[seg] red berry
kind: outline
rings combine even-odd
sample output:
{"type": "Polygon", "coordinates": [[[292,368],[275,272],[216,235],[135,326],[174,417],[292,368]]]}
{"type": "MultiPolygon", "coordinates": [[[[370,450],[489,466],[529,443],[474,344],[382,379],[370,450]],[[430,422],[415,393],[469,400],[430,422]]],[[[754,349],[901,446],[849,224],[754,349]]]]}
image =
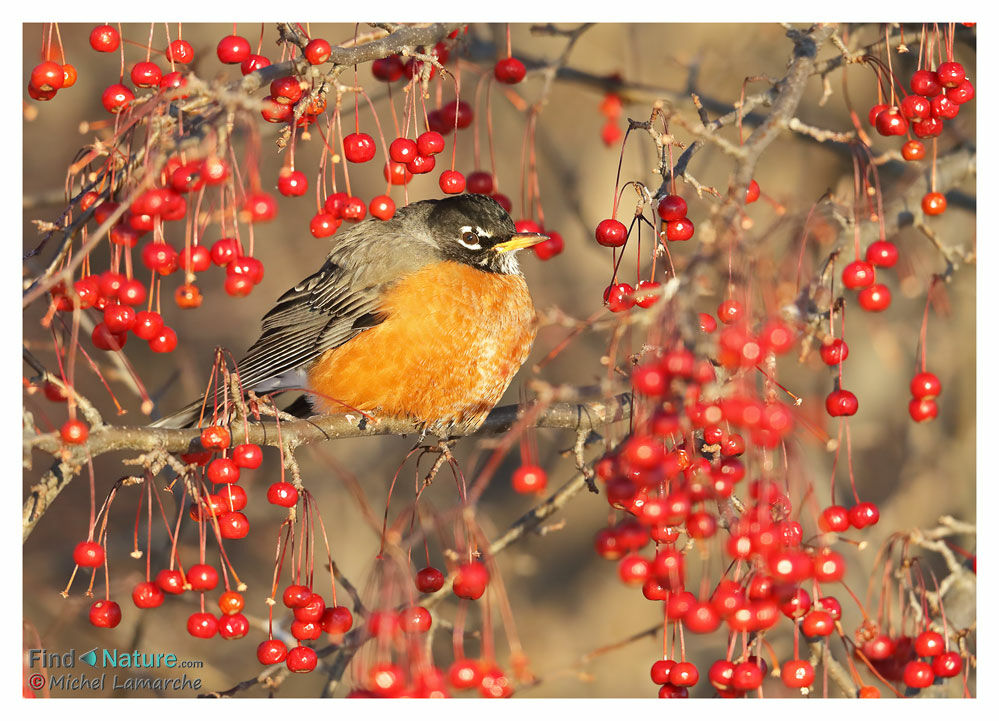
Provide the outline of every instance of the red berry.
{"type": "Polygon", "coordinates": [[[218,520],[219,524],[220,534],[224,539],[239,539],[243,538],[248,534],[249,528],[249,522],[245,515],[238,511],[226,511],[220,515],[218,520]]]}
{"type": "Polygon", "coordinates": [[[42,91],[55,91],[63,87],[65,80],[65,75],[62,66],[52,61],[44,61],[33,68],[30,77],[30,84],[42,91]]]}
{"type": "Polygon", "coordinates": [[[372,73],[376,79],[386,82],[395,82],[402,78],[404,71],[404,66],[398,55],[391,55],[390,57],[377,59],[372,63],[372,73]]]}
{"type": "Polygon", "coordinates": [[[132,71],[129,76],[132,78],[132,83],[138,88],[154,88],[159,85],[163,77],[163,72],[157,64],[146,60],[137,63],[132,67],[132,71]]]}
{"type": "Polygon", "coordinates": [[[669,681],[672,685],[682,687],[687,687],[695,685],[699,679],[699,674],[695,665],[689,662],[678,662],[670,669],[669,676],[669,681]]]}
{"type": "Polygon", "coordinates": [[[423,593],[432,593],[442,588],[445,580],[444,575],[439,569],[429,566],[420,570],[416,575],[416,586],[419,591],[423,593]]]}
{"type": "Polygon", "coordinates": [[[873,267],[869,263],[860,260],[856,260],[846,265],[842,274],[842,279],[844,286],[850,289],[854,289],[865,288],[872,285],[875,279],[875,272],[873,267]]]}
{"type": "Polygon", "coordinates": [[[84,541],[77,544],[74,550],[73,555],[74,562],[81,567],[95,568],[103,565],[105,558],[105,553],[103,547],[98,543],[94,541],[84,541]]]}
{"type": "Polygon", "coordinates": [[[666,222],[666,237],[668,241],[684,241],[688,240],[693,236],[694,230],[694,223],[685,217],[678,220],[666,222]]]}
{"type": "Polygon", "coordinates": [[[192,636],[205,639],[213,637],[216,633],[218,629],[218,621],[213,614],[205,612],[195,612],[188,617],[187,624],[188,633],[192,636]]]}
{"type": "Polygon", "coordinates": [[[132,329],[133,333],[142,340],[151,341],[159,336],[164,327],[164,323],[160,314],[154,311],[141,311],[136,314],[135,322],[132,329]]]}
{"type": "Polygon", "coordinates": [[[64,75],[63,88],[67,88],[74,85],[78,76],[76,68],[71,64],[67,63],[62,65],[63,73],[64,75]]]}
{"type": "Polygon", "coordinates": [[[344,147],[344,154],[347,160],[354,163],[363,163],[369,161],[375,156],[376,150],[376,145],[374,139],[366,133],[355,132],[348,135],[343,139],[344,147]]]}
{"type": "Polygon", "coordinates": [[[160,90],[168,93],[167,97],[174,99],[186,98],[188,94],[172,92],[169,91],[177,91],[187,85],[187,78],[180,71],[173,71],[162,76],[159,85],[160,90]]]}
{"type": "Polygon", "coordinates": [[[687,213],[687,204],[681,196],[675,195],[667,195],[660,199],[657,207],[657,211],[661,219],[665,221],[673,221],[680,220],[686,217],[687,213]]]}
{"type": "Polygon", "coordinates": [[[825,532],[832,532],[841,533],[847,530],[851,526],[847,509],[842,506],[834,505],[828,507],[823,510],[818,522],[820,529],[825,532]]]}
{"type": "Polygon", "coordinates": [[[277,205],[275,199],[269,194],[262,192],[257,192],[250,195],[245,199],[244,208],[250,215],[249,222],[265,222],[273,219],[277,212],[277,205]]]}
{"type": "Polygon", "coordinates": [[[940,633],[930,630],[926,630],[918,635],[914,641],[914,645],[917,655],[924,657],[934,657],[944,652],[945,646],[945,639],[940,633]]]}
{"type": "Polygon", "coordinates": [[[440,120],[445,132],[449,132],[456,127],[462,130],[472,124],[474,113],[471,105],[464,101],[451,101],[440,108],[440,120]]]}
{"type": "Polygon", "coordinates": [[[927,138],[937,136],[942,132],[943,126],[942,122],[939,118],[931,117],[918,123],[912,123],[912,130],[915,135],[920,138],[927,138]]]}
{"type": "Polygon", "coordinates": [[[50,100],[55,96],[57,91],[53,90],[49,91],[44,91],[37,88],[29,83],[27,87],[27,91],[30,97],[35,100],[44,101],[50,100]]]}
{"type": "Polygon", "coordinates": [[[849,511],[850,522],[853,527],[859,529],[876,524],[880,517],[879,510],[875,504],[868,502],[863,502],[853,506],[849,511]]]}
{"type": "Polygon", "coordinates": [[[286,587],[282,595],[282,599],[285,606],[293,609],[301,607],[307,604],[311,598],[313,593],[311,589],[307,586],[299,584],[292,584],[286,587]]]}
{"type": "Polygon", "coordinates": [[[891,295],[889,289],[882,284],[875,284],[863,290],[858,294],[858,302],[863,309],[870,312],[879,312],[888,308],[891,302],[891,295]]]}
{"type": "Polygon", "coordinates": [[[471,600],[476,600],[482,596],[489,581],[489,573],[485,565],[479,561],[473,561],[462,564],[458,567],[453,586],[454,593],[459,597],[471,600]]]}
{"type": "Polygon", "coordinates": [[[874,126],[876,123],[876,118],[880,113],[888,108],[887,104],[880,103],[882,104],[877,104],[871,107],[869,111],[868,119],[870,125],[874,126]]]}
{"type": "Polygon", "coordinates": [[[937,397],[940,393],[942,389],[941,383],[935,374],[927,372],[920,372],[915,375],[910,383],[910,390],[913,396],[918,399],[933,398],[937,397]]]}
{"type": "Polygon", "coordinates": [[[604,293],[604,299],[611,311],[615,313],[623,312],[631,308],[635,305],[635,300],[633,296],[634,289],[628,283],[621,283],[607,287],[604,293]]]}
{"type": "Polygon", "coordinates": [[[236,35],[230,35],[222,38],[217,45],[217,55],[220,61],[227,64],[240,64],[250,56],[251,52],[251,48],[249,43],[246,38],[236,35]]]}
{"type": "Polygon", "coordinates": [[[813,683],[815,675],[814,669],[811,663],[806,660],[793,660],[783,663],[781,670],[781,678],[784,684],[791,688],[804,688],[809,686],[813,683]]]}
{"type": "Polygon", "coordinates": [[[920,121],[929,117],[931,113],[931,105],[929,100],[919,95],[909,95],[904,98],[901,104],[900,110],[903,116],[907,119],[914,122],[920,121]]]}
{"type": "Polygon", "coordinates": [[[909,403],[908,410],[911,418],[917,422],[922,422],[931,420],[937,417],[938,413],[938,406],[935,400],[931,399],[925,399],[913,398],[909,403]]]}
{"type": "Polygon", "coordinates": [[[598,225],[595,232],[595,238],[600,245],[607,247],[619,247],[623,245],[627,242],[628,231],[625,225],[616,219],[610,218],[601,221],[598,225]]]}
{"type": "Polygon", "coordinates": [[[959,674],[962,668],[962,658],[957,652],[951,651],[945,652],[933,658],[932,665],[932,670],[937,677],[948,678],[953,677],[959,674]]]}
{"type": "Polygon", "coordinates": [[[910,87],[913,93],[929,98],[939,95],[942,91],[942,87],[937,76],[936,72],[926,69],[915,71],[910,81],[910,87]]]}
{"type": "Polygon", "coordinates": [[[60,436],[65,444],[77,445],[86,442],[89,435],[89,429],[85,422],[78,419],[70,419],[60,428],[60,436]]]}
{"type": "Polygon", "coordinates": [[[336,635],[345,633],[350,630],[353,624],[353,618],[349,609],[344,606],[326,607],[320,620],[320,626],[325,632],[336,635]]]}
{"type": "Polygon", "coordinates": [[[147,581],[138,583],[132,590],[132,599],[135,606],[141,609],[160,607],[165,599],[165,593],[154,583],[147,581]]]}
{"type": "Polygon", "coordinates": [[[905,666],[903,672],[903,680],[906,685],[911,688],[925,688],[933,684],[934,674],[930,664],[919,660],[911,660],[905,666]]]}
{"type": "Polygon", "coordinates": [[[564,248],[564,241],[560,233],[553,231],[547,231],[548,238],[532,247],[533,252],[541,260],[547,260],[561,253],[564,248]]]}
{"type": "Polygon", "coordinates": [[[844,389],[838,389],[830,393],[827,397],[825,403],[826,409],[830,416],[852,416],[857,412],[859,405],[857,398],[852,392],[844,389]]]}
{"type": "Polygon", "coordinates": [[[754,690],[760,687],[763,681],[764,673],[760,666],[751,662],[748,661],[737,664],[733,669],[731,682],[732,688],[741,691],[747,691],[754,690]]]}
{"type": "Polygon", "coordinates": [[[721,622],[720,616],[715,609],[709,602],[703,601],[695,601],[686,612],[683,616],[683,622],[686,628],[694,633],[709,633],[717,629],[721,622]]]}
{"type": "Polygon", "coordinates": [[[497,62],[494,68],[494,76],[499,82],[507,84],[516,84],[520,82],[524,79],[526,73],[526,69],[523,63],[515,57],[508,57],[497,62]]]}
{"type": "Polygon", "coordinates": [[[442,191],[447,194],[455,194],[462,193],[465,189],[465,178],[463,174],[458,171],[452,170],[446,170],[441,173],[439,180],[439,185],[442,191]]]}
{"type": "Polygon", "coordinates": [[[116,83],[106,88],[103,93],[101,98],[104,108],[109,112],[115,114],[119,113],[125,109],[134,99],[134,95],[130,89],[120,83],[116,83]]]}
{"type": "Polygon", "coordinates": [[[405,166],[411,174],[424,174],[433,170],[435,166],[435,161],[434,156],[430,155],[419,154],[405,166]]]}
{"type": "Polygon", "coordinates": [[[299,79],[293,76],[286,76],[273,80],[270,86],[270,95],[277,103],[285,105],[294,105],[302,96],[302,89],[299,79]]]}
{"type": "Polygon", "coordinates": [[[264,665],[271,665],[284,661],[287,655],[287,648],[283,641],[276,639],[269,639],[262,642],[258,645],[256,653],[258,661],[264,665]]]}
{"type": "Polygon", "coordinates": [[[294,485],[282,481],[273,483],[268,489],[267,494],[267,501],[272,504],[288,508],[296,506],[298,498],[298,492],[294,485]]]}
{"type": "Polygon", "coordinates": [[[283,169],[279,176],[277,185],[279,192],[283,195],[288,197],[304,195],[307,191],[308,187],[308,182],[306,176],[302,171],[287,169],[283,169]]]}
{"type": "Polygon", "coordinates": [[[867,262],[876,267],[893,267],[896,263],[898,259],[898,249],[893,243],[883,240],[873,241],[867,249],[865,258],[867,262]]]}
{"type": "Polygon", "coordinates": [[[188,581],[193,591],[209,591],[213,589],[217,586],[219,577],[216,569],[209,565],[205,564],[194,564],[188,570],[187,575],[188,581]]]}
{"type": "Polygon", "coordinates": [[[412,179],[413,174],[407,164],[393,161],[389,161],[383,168],[383,174],[386,180],[392,185],[407,185],[412,179]]]}
{"type": "Polygon", "coordinates": [[[233,450],[232,458],[239,468],[255,469],[259,467],[263,459],[262,449],[257,445],[253,443],[244,443],[236,446],[233,450]]]}
{"type": "Polygon", "coordinates": [[[518,468],[514,473],[512,479],[512,485],[514,490],[518,493],[525,494],[532,493],[539,494],[543,493],[547,485],[547,475],[542,467],[531,465],[525,465],[518,468]]]}
{"type": "Polygon", "coordinates": [[[367,686],[370,691],[382,697],[397,697],[401,695],[405,687],[405,675],[401,668],[392,663],[382,662],[372,665],[368,671],[367,686]]]}
{"type": "Polygon", "coordinates": [[[307,45],[304,51],[304,55],[311,65],[316,65],[324,63],[330,58],[332,50],[330,44],[327,40],[320,38],[313,38],[307,45]]]}
{"type": "Polygon", "coordinates": [[[101,350],[113,351],[122,349],[128,339],[127,333],[112,333],[110,329],[103,323],[98,323],[90,335],[95,347],[101,350]]]}
{"type": "Polygon", "coordinates": [[[270,60],[264,56],[256,54],[252,54],[243,60],[240,66],[241,72],[244,76],[261,69],[267,67],[271,64],[270,60]]]}
{"type": "Polygon", "coordinates": [[[636,305],[644,308],[648,308],[655,304],[661,298],[660,291],[661,286],[658,282],[642,280],[637,285],[634,295],[636,305]]]}
{"type": "Polygon", "coordinates": [[[421,606],[416,606],[402,610],[400,613],[400,625],[403,630],[410,633],[424,633],[430,629],[432,623],[432,619],[431,615],[427,609],[421,606]]]}
{"type": "Polygon", "coordinates": [[[824,363],[831,366],[839,364],[847,358],[849,354],[849,348],[845,341],[839,338],[832,338],[822,344],[820,348],[820,355],[824,363]]]}
{"type": "Polygon", "coordinates": [[[390,159],[398,163],[407,163],[414,159],[419,153],[416,141],[407,138],[401,137],[393,140],[390,145],[389,150],[390,159]]]}
{"type": "Polygon", "coordinates": [[[217,458],[208,465],[206,473],[207,477],[212,483],[219,484],[233,484],[238,483],[240,476],[240,469],[231,458],[217,458]]]}
{"type": "Polygon", "coordinates": [[[218,620],[218,632],[221,637],[226,640],[234,640],[242,638],[246,636],[249,630],[249,621],[243,613],[226,614],[218,620]]]}
{"type": "Polygon", "coordinates": [[[974,98],[975,92],[974,87],[970,81],[965,78],[958,86],[950,88],[946,91],[946,97],[952,102],[957,105],[961,105],[969,101],[974,98]]]}
{"type": "Polygon", "coordinates": [[[354,222],[362,220],[365,217],[367,210],[365,203],[358,197],[349,197],[344,205],[343,214],[343,219],[354,222]]]}
{"type": "Polygon", "coordinates": [[[207,449],[220,449],[229,447],[231,437],[229,431],[223,426],[214,425],[205,427],[201,432],[200,437],[201,445],[207,449]]]}
{"type": "Polygon", "coordinates": [[[240,511],[246,507],[248,498],[246,492],[242,487],[232,484],[225,484],[219,491],[217,495],[212,495],[207,503],[212,509],[215,515],[217,515],[226,510],[235,511],[240,511]]]}
{"type": "Polygon", "coordinates": [[[931,109],[932,117],[938,119],[951,119],[956,117],[959,113],[960,109],[960,105],[954,102],[946,95],[939,95],[931,100],[931,109]]]}
{"type": "Polygon", "coordinates": [[[420,154],[424,156],[432,156],[442,152],[445,146],[445,142],[443,136],[438,132],[430,130],[421,134],[417,139],[417,147],[420,154]]]}
{"type": "Polygon", "coordinates": [[[329,237],[334,234],[342,222],[335,218],[332,214],[324,212],[318,212],[311,220],[309,226],[310,232],[314,237],[319,238],[329,237]]]}
{"type": "Polygon", "coordinates": [[[909,123],[898,107],[892,106],[881,111],[877,116],[875,120],[875,127],[878,133],[884,136],[895,136],[904,135],[908,129],[909,123]]]}
{"type": "Polygon", "coordinates": [[[942,193],[936,192],[929,192],[923,198],[921,202],[921,206],[925,214],[930,215],[937,215],[941,214],[946,210],[947,204],[946,198],[942,193]]]}
{"type": "Polygon", "coordinates": [[[493,192],[494,187],[492,174],[482,170],[472,172],[467,176],[466,181],[468,192],[487,195],[493,192]]]}
{"type": "Polygon", "coordinates": [[[803,617],[801,624],[802,633],[811,638],[817,638],[831,635],[835,629],[835,624],[831,614],[822,610],[812,610],[803,617]]]}
{"type": "Polygon", "coordinates": [[[110,25],[105,24],[97,26],[91,31],[89,39],[90,44],[93,49],[99,52],[113,52],[118,49],[120,42],[120,36],[117,30],[110,25]]]}
{"type": "Polygon", "coordinates": [[[193,47],[186,41],[182,39],[178,39],[171,42],[166,51],[166,59],[176,63],[187,64],[193,61],[194,55],[193,47]]]}
{"type": "Polygon", "coordinates": [[[965,80],[966,76],[965,70],[961,64],[956,62],[951,61],[943,63],[937,68],[936,73],[938,79],[941,85],[946,88],[951,88],[956,87],[965,80]]]}
{"type": "Polygon", "coordinates": [[[910,140],[903,144],[901,151],[903,158],[907,161],[917,161],[923,159],[925,156],[925,148],[922,142],[915,140],[910,140]]]}
{"type": "Polygon", "coordinates": [[[836,552],[828,549],[824,549],[815,555],[813,563],[814,577],[819,583],[829,583],[841,580],[845,572],[845,562],[842,556],[836,552]]]}
{"type": "Polygon", "coordinates": [[[318,657],[315,650],[307,646],[296,646],[287,652],[286,662],[287,668],[291,671],[297,673],[308,673],[315,669],[318,662],[318,657]]]}
{"type": "Polygon", "coordinates": [[[718,319],[725,324],[731,324],[736,322],[744,316],[744,309],[741,303],[733,299],[725,299],[718,307],[717,311],[718,319]]]}
{"type": "Polygon", "coordinates": [[[760,196],[760,188],[756,180],[754,178],[747,187],[745,203],[748,204],[752,203],[758,200],[760,196]]]}
{"type": "Polygon", "coordinates": [[[103,628],[114,628],[120,623],[122,616],[121,610],[119,606],[116,602],[102,599],[97,601],[92,604],[89,610],[89,619],[91,624],[96,627],[103,628]]]}
{"type": "Polygon", "coordinates": [[[202,245],[192,245],[184,248],[180,254],[180,267],[189,272],[201,272],[208,269],[212,264],[211,255],[209,249],[202,245]]]}

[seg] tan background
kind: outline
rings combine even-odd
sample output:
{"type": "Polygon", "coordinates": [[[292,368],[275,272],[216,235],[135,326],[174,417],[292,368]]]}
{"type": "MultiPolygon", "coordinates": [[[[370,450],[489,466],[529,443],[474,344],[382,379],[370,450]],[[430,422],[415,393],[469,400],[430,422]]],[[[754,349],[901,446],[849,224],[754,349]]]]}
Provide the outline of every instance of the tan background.
{"type": "MultiPolygon", "coordinates": [[[[895,302],[883,316],[864,315],[851,300],[848,315],[848,385],[862,401],[853,422],[854,465],[861,497],[881,505],[881,524],[863,535],[871,544],[850,569],[849,583],[861,593],[874,552],[888,532],[931,523],[944,512],[975,522],[975,268],[963,266],[948,287],[950,315],[930,317],[928,363],[944,384],[938,421],[916,426],[907,417],[908,389],[928,275],[943,268],[940,258],[919,231],[907,229],[896,239],[903,257],[898,269],[917,278],[903,290],[891,273],[895,302]]],[[[660,608],[617,581],[615,566],[594,556],[591,539],[608,514],[604,499],[583,494],[561,516],[565,529],[512,547],[499,560],[525,650],[542,684],[524,696],[653,696],[656,690],[647,677],[660,642],[648,637],[576,669],[580,655],[656,624],[660,608]]],[[[41,523],[24,548],[24,618],[53,650],[102,646],[170,651],[207,661],[202,675],[206,689],[226,688],[258,671],[252,652],[262,635],[256,630],[240,642],[199,641],[183,632],[194,597],[168,601],[160,611],[139,613],[127,596],[145,565],[129,558],[135,498],[126,490],[112,515],[111,553],[113,592],[126,617],[113,632],[90,628],[80,592],[65,601],[58,594],[72,568],[71,547],[86,534],[87,483],[76,480],[41,523]]],[[[539,308],[558,306],[580,319],[596,311],[610,272],[609,252],[593,243],[592,227],[608,214],[619,153],[600,144],[600,90],[557,82],[537,127],[540,177],[546,222],[565,237],[566,253],[546,264],[525,256],[524,268],[539,308]]],[[[179,370],[162,407],[171,410],[201,391],[216,344],[240,354],[256,336],[259,318],[278,295],[318,266],[328,246],[307,234],[314,198],[283,199],[273,187],[281,160],[273,145],[273,127],[261,123],[264,140],[261,175],[281,204],[277,221],[256,228],[257,254],[267,267],[264,282],[246,299],[231,299],[222,290],[223,273],[213,267],[198,281],[206,300],[199,310],[166,310],[182,342],[174,354],[160,357],[133,342],[128,354],[149,389],[158,389],[179,370]]],[[[573,68],[659,87],[692,123],[696,116],[682,96],[690,62],[700,63],[696,91],[729,104],[738,98],[745,74],[782,75],[791,45],[778,25],[598,25],[582,38],[569,61],[573,68]]],[[[86,44],[90,26],[62,25],[68,59],[80,70],[77,85],[38,107],[37,117],[24,123],[24,197],[58,191],[76,149],[94,136],[76,131],[81,121],[105,118],[99,94],[117,76],[118,55],[97,55],[86,44]]],[[[794,252],[803,213],[828,187],[849,194],[850,158],[845,150],[784,134],[765,154],[755,175],[765,193],[789,207],[788,218],[769,234],[775,215],[764,201],[751,208],[746,246],[773,253],[794,252]]],[[[329,466],[311,449],[299,453],[307,485],[318,498],[339,565],[363,589],[378,541],[329,466]]],[[[249,613],[263,614],[279,513],[264,500],[265,487],[279,476],[276,457],[268,452],[264,466],[249,475],[251,538],[228,546],[249,589],[249,613]]],[[[384,508],[386,488],[412,439],[368,439],[325,444],[319,449],[357,476],[376,512],[384,508]]],[[[517,201],[523,119],[497,94],[493,104],[501,188],[517,201]]],[[[599,378],[606,336],[585,336],[540,375],[547,381],[586,385],[599,378]]],[[[505,462],[482,504],[487,533],[497,534],[530,506],[507,485],[517,454],[505,462]]],[[[823,108],[818,80],[807,88],[798,117],[809,124],[849,131],[838,71],[830,77],[834,93],[823,108]]],[[[832,382],[817,360],[801,369],[789,357],[780,361],[781,380],[807,401],[802,412],[813,413],[832,382]]],[[[184,32],[200,59],[195,68],[203,77],[236,72],[218,64],[213,48],[228,26],[185,25],[184,32]]],[[[931,223],[947,243],[971,246],[975,243],[975,212],[956,206],[931,223]]],[[[831,458],[804,434],[794,448],[822,500],[827,498],[831,458]]],[[[557,454],[572,443],[570,433],[538,432],[541,459],[555,485],[571,477],[571,464],[557,454]]],[[[647,138],[638,136],[625,152],[622,177],[653,183],[654,156],[647,138]]],[[[725,190],[730,164],[711,147],[699,153],[689,168],[703,182],[725,190]]],[[[531,36],[526,26],[513,26],[514,54],[556,58],[564,40],[531,36]]],[[[688,640],[688,649],[701,666],[700,695],[707,695],[706,666],[724,653],[722,633],[688,640]]],[[[864,118],[876,87],[870,71],[856,66],[849,71],[850,95],[864,118]]],[[[46,363],[53,359],[37,321],[44,308],[38,303],[25,313],[25,340],[46,363]]],[[[24,209],[24,249],[38,239],[30,219],[55,219],[61,206],[48,203],[24,209]]],[[[975,134],[975,102],[964,107],[940,147],[975,134]]],[[[883,169],[886,196],[891,197],[921,179],[915,170],[883,169]]],[[[43,428],[63,423],[63,410],[36,397],[25,401],[43,428]]],[[[384,190],[378,164],[351,176],[366,198],[384,190]]],[[[315,696],[323,680],[318,674],[289,679],[281,694],[315,696]]],[[[24,26],[25,84],[40,47],[40,26],[24,26]]],[[[104,457],[95,465],[99,496],[122,471],[104,457]]],[[[319,144],[300,144],[295,162],[312,178],[319,144]]],[[[546,354],[565,333],[548,327],[539,334],[532,361],[546,354]]],[[[108,414],[111,405],[82,366],[79,385],[108,414]]],[[[437,197],[436,172],[411,184],[411,198],[437,197]]],[[[435,503],[448,506],[456,498],[449,478],[442,478],[430,491],[435,503]]],[[[134,396],[112,381],[129,412],[121,423],[142,423],[134,396]]],[[[684,188],[695,224],[706,222],[709,205],[684,188]]],[[[333,41],[351,37],[353,26],[317,26],[312,31],[333,41]]],[[[472,171],[470,138],[460,141],[458,169],[472,171]]],[[[647,119],[650,102],[627,104],[624,116],[647,119]]],[[[125,26],[124,35],[145,44],[149,26],[125,26]]],[[[525,369],[506,395],[514,403],[529,375],[525,369]]],[[[779,654],[789,652],[787,625],[775,638],[779,654]]],[[[264,53],[274,59],[274,28],[267,25],[264,53]]],[[[976,78],[974,56],[961,46],[959,58],[976,78]]],[[[541,84],[536,80],[516,89],[531,101],[541,84]]],[[[259,26],[240,25],[238,30],[256,44],[259,26]]],[[[702,309],[713,311],[722,290],[716,286],[702,309]]],[[[138,47],[127,47],[128,66],[143,57],[138,47]]],[[[471,32],[488,41],[493,31],[475,26],[471,32]]],[[[406,467],[402,489],[411,488],[412,466],[406,467]]],[[[467,442],[456,450],[460,459],[472,453],[467,442]]],[[[878,150],[898,145],[876,137],[878,150]]],[[[845,625],[852,630],[858,618],[852,610],[845,625]]],[[[367,66],[358,71],[362,83],[371,77],[367,66]]],[[[847,480],[842,469],[837,480],[842,494],[847,480]]],[[[973,182],[961,190],[974,201],[973,182]]],[[[25,488],[37,474],[25,471],[25,488]]],[[[161,25],[155,44],[164,45],[161,25]]]]}

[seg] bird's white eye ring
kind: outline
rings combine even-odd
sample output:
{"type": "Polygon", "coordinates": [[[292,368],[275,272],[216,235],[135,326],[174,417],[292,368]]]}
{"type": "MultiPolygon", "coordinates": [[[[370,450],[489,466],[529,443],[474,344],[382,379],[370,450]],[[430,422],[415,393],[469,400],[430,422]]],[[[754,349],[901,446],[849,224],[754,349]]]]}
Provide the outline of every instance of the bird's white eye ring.
{"type": "Polygon", "coordinates": [[[469,230],[462,233],[460,241],[466,248],[474,250],[482,249],[479,238],[477,234],[469,230]]]}

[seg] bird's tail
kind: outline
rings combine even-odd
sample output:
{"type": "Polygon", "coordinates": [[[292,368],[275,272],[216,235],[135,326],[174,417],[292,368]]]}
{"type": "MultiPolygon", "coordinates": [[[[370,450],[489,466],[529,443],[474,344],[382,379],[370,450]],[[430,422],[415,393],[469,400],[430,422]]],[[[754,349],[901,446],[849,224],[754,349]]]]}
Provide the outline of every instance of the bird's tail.
{"type": "Polygon", "coordinates": [[[176,429],[192,427],[196,425],[201,414],[201,410],[203,405],[203,400],[199,400],[188,405],[176,412],[151,423],[148,427],[161,428],[176,429]]]}

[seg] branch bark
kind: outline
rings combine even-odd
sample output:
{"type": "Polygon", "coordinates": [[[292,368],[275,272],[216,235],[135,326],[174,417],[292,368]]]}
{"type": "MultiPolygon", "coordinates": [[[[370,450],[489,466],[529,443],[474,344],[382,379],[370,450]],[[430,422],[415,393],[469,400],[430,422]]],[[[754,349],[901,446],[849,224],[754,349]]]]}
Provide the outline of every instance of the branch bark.
{"type": "MultiPolygon", "coordinates": [[[[168,429],[145,427],[106,426],[94,431],[85,444],[73,447],[62,445],[58,432],[36,435],[26,434],[23,443],[25,456],[37,449],[54,456],[58,461],[30,491],[23,508],[23,539],[26,540],[43,514],[87,459],[118,451],[188,453],[202,450],[199,429],[168,429]]],[[[281,423],[281,444],[272,423],[250,423],[244,436],[242,428],[232,427],[231,436],[243,442],[293,449],[299,446],[334,439],[389,435],[421,434],[421,430],[408,420],[387,418],[365,423],[361,415],[330,415],[310,419],[281,423]]],[[[578,432],[598,431],[607,424],[630,418],[631,398],[629,394],[621,394],[608,400],[579,403],[562,402],[552,404],[537,418],[536,427],[569,429],[578,432]]],[[[510,405],[494,409],[473,436],[503,433],[510,429],[525,410],[526,406],[510,405]]]]}

